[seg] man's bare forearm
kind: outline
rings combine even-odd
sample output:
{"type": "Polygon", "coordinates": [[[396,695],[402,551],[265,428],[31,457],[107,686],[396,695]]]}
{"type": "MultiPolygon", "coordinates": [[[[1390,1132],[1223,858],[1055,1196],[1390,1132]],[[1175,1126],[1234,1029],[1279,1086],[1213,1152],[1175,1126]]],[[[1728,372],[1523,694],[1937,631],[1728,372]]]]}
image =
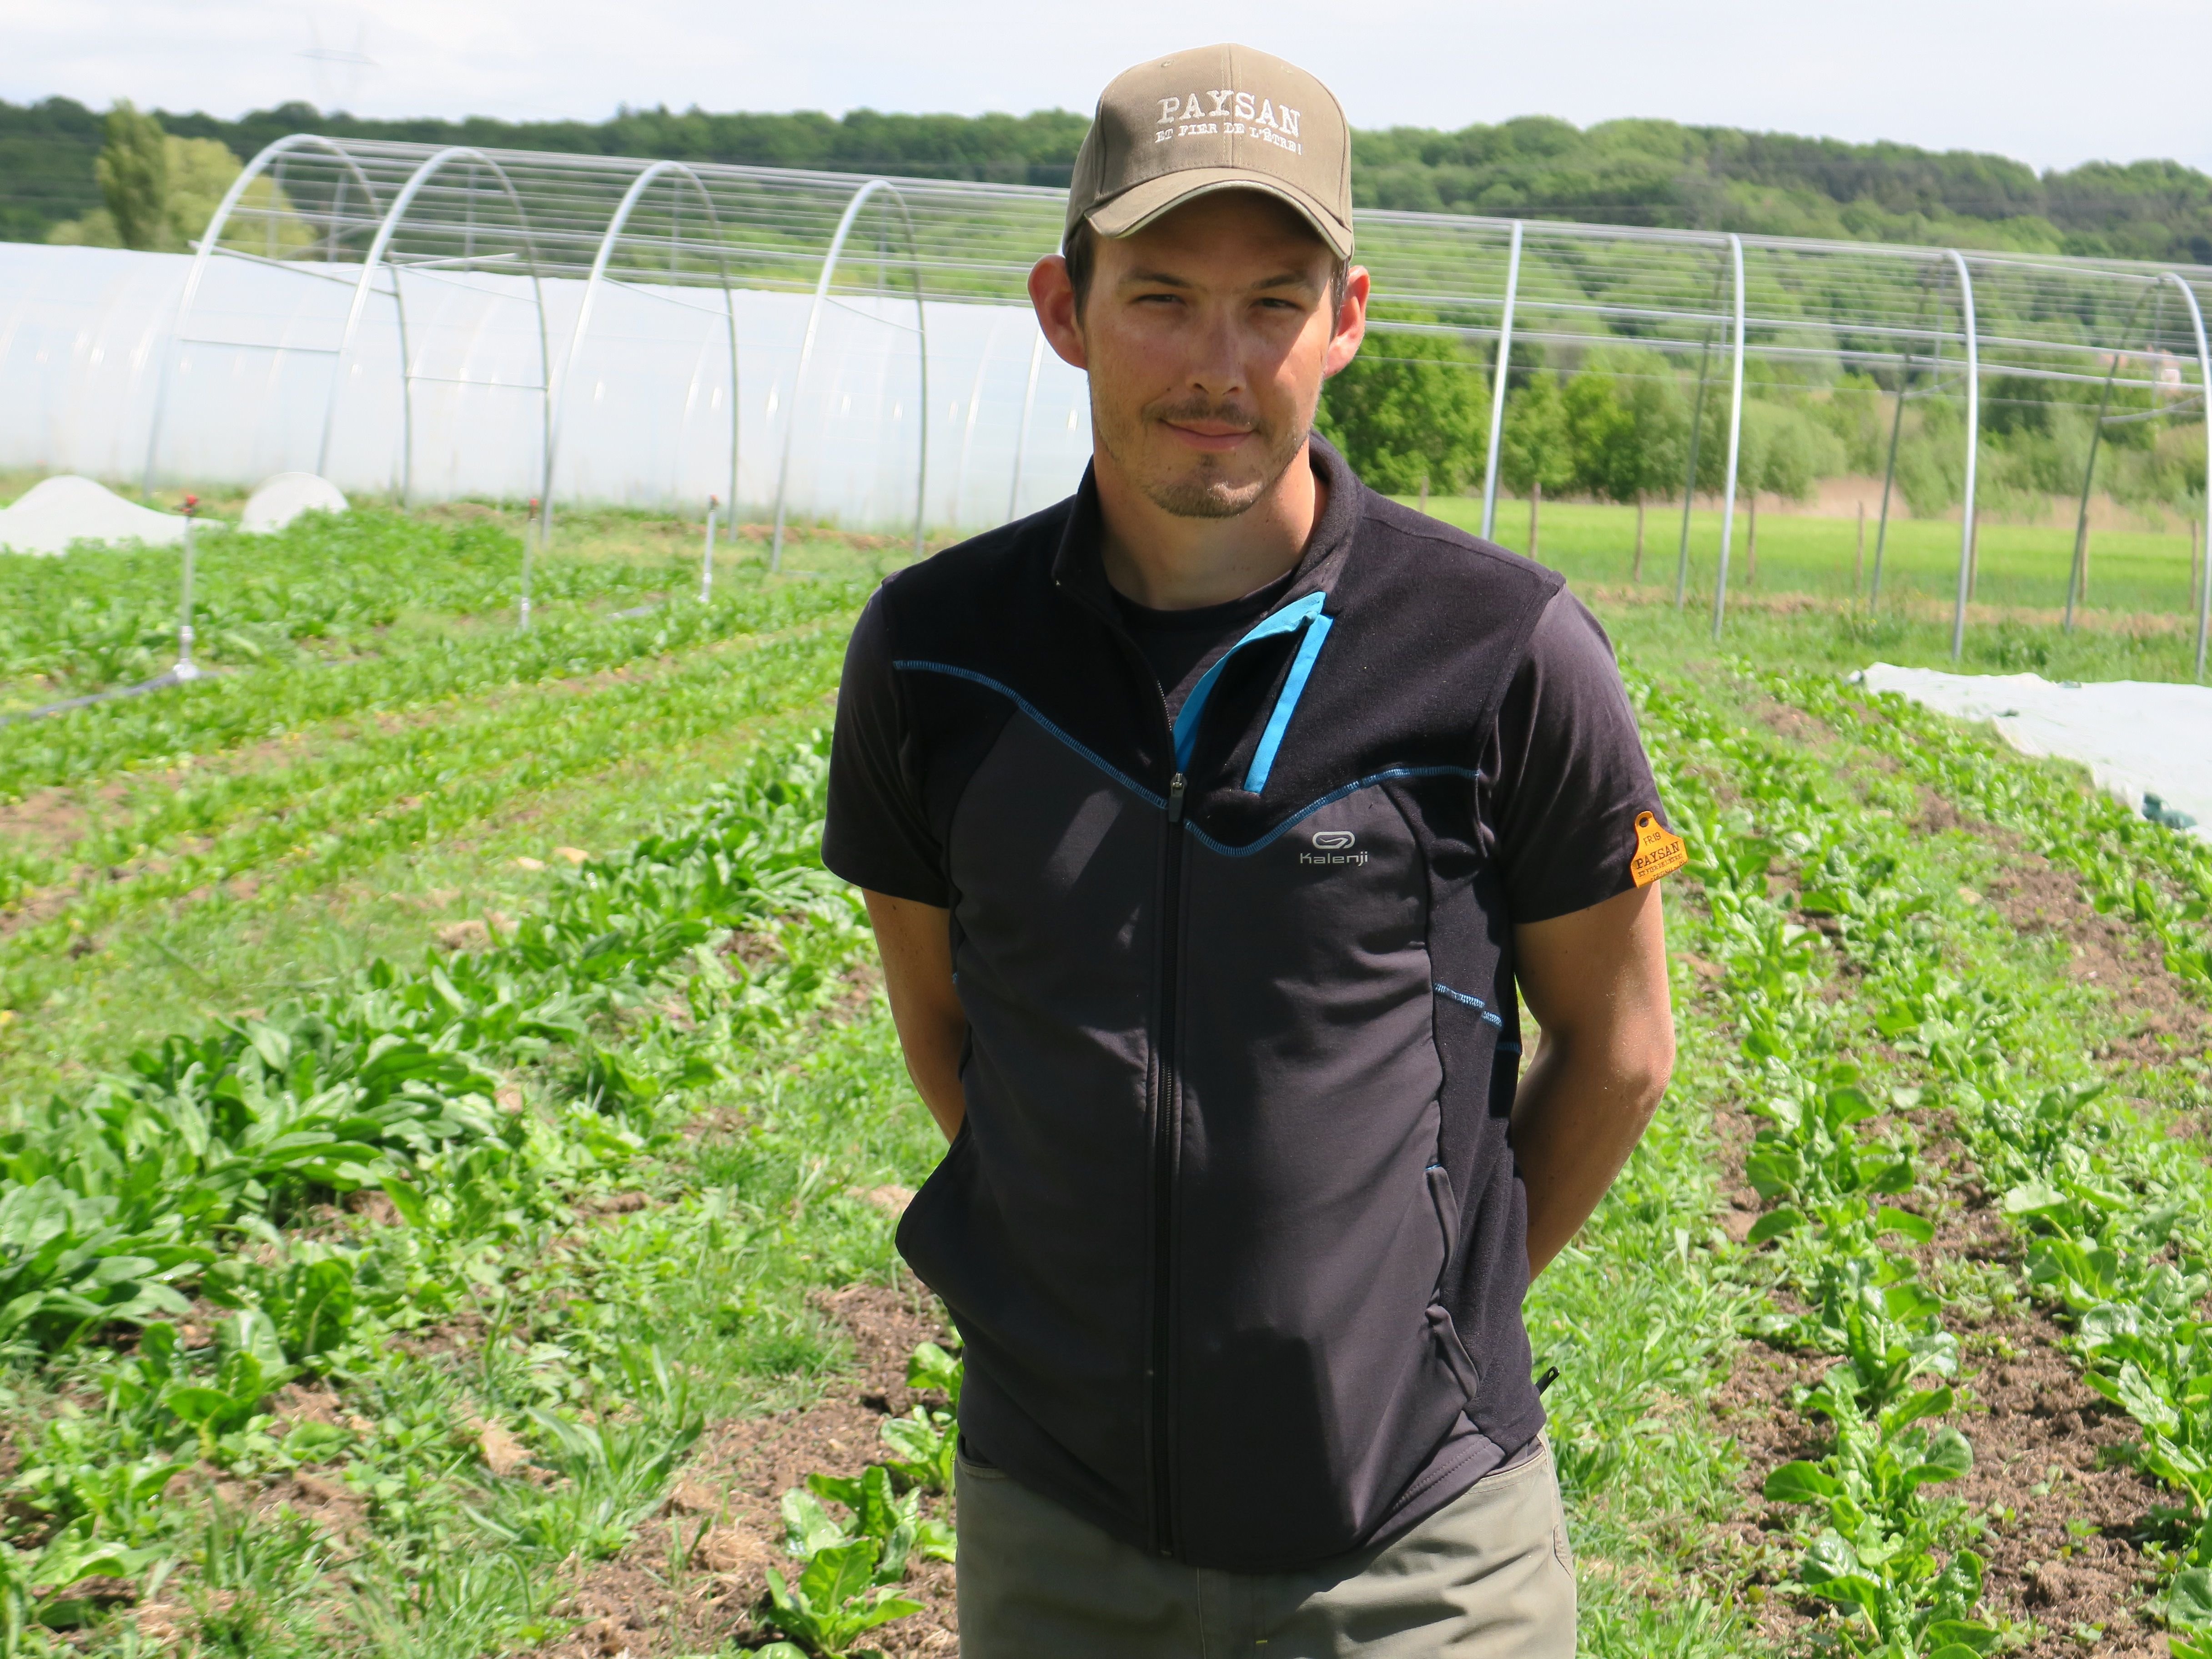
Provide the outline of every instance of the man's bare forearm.
{"type": "Polygon", "coordinates": [[[1664,1060],[1656,1050],[1641,1054],[1589,1053],[1571,1044],[1546,1039],[1521,1086],[1515,1109],[1514,1148],[1528,1205],[1527,1246],[1532,1279],[1563,1249],[1592,1214],[1630,1157],[1663,1093],[1671,1062],[1671,1041],[1664,1060]]]}
{"type": "Polygon", "coordinates": [[[1626,892],[1588,909],[1515,930],[1521,992],[1543,1036],[1516,1097],[1510,1139],[1528,1197],[1528,1252],[1532,1277],[1555,1258],[1593,1213],[1645,1129],[1671,1075],[1674,1043],[1665,957],[1662,902],[1656,886],[1626,892]]]}
{"type": "Polygon", "coordinates": [[[948,1141],[957,1135],[964,1120],[965,1104],[959,1067],[968,1028],[951,976],[948,914],[942,908],[864,890],[864,896],[878,939],[892,1014],[910,1079],[948,1141]]]}

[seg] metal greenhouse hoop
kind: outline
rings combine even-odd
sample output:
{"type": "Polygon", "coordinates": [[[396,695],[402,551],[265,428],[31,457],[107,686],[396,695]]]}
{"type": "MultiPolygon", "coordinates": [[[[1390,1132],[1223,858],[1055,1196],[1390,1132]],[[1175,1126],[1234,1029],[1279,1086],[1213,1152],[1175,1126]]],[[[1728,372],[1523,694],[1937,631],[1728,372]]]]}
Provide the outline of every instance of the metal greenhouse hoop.
{"type": "MultiPolygon", "coordinates": [[[[191,313],[212,258],[218,252],[252,258],[222,246],[222,236],[239,204],[256,179],[269,174],[277,203],[283,198],[276,171],[293,152],[307,149],[323,150],[337,159],[362,189],[365,199],[374,204],[377,192],[360,165],[339,142],[319,135],[295,134],[274,142],[256,155],[225,192],[196,247],[193,261],[179,298],[175,323],[163,352],[150,421],[141,494],[150,500],[154,487],[158,451],[169,398],[170,379],[178,349],[192,344],[246,349],[237,342],[196,339],[186,332],[191,313]]],[[[266,349],[310,355],[336,355],[335,349],[287,344],[266,349]]],[[[270,220],[272,240],[276,216],[272,210],[270,220]]]]}
{"type": "MultiPolygon", "coordinates": [[[[1001,321],[1027,312],[1027,270],[1060,240],[1065,193],[1021,186],[294,136],[256,155],[225,197],[149,355],[159,361],[143,460],[148,489],[184,454],[253,447],[279,455],[319,423],[302,410],[286,427],[245,420],[234,441],[198,418],[180,441],[180,369],[198,344],[329,358],[315,464],[350,465],[382,453],[404,493],[422,494],[430,432],[451,445],[436,488],[538,498],[540,529],[601,476],[597,445],[637,443],[636,431],[588,425],[575,383],[611,326],[611,286],[712,316],[725,340],[652,323],[647,349],[622,358],[621,410],[669,410],[679,454],[643,498],[711,493],[775,514],[769,563],[779,565],[794,512],[872,514],[919,533],[934,516],[963,525],[978,502],[1012,518],[1050,455],[1056,489],[1089,450],[1078,428],[1037,430],[1036,411],[1070,396],[1073,376],[1030,335],[1026,364],[1006,350],[1001,321]],[[920,420],[909,433],[884,380],[905,356],[822,331],[828,307],[851,296],[875,323],[915,334],[920,420]],[[807,471],[830,429],[796,431],[846,358],[874,365],[867,424],[837,428],[842,465],[807,471]],[[266,309],[267,280],[233,276],[216,297],[219,269],[276,268],[348,289],[344,306],[266,309]],[[730,347],[731,430],[690,448],[690,427],[730,347]],[[784,431],[744,452],[736,392],[740,365],[784,431]],[[403,335],[398,404],[354,380],[403,335]],[[529,390],[535,409],[468,419],[477,386],[529,390]],[[874,261],[846,258],[871,208],[884,220],[874,261]],[[930,385],[963,386],[966,404],[930,410],[930,385]],[[447,388],[426,359],[431,349],[459,354],[447,388]],[[455,296],[426,309],[421,283],[455,296]],[[694,305],[683,289],[723,290],[694,305]]],[[[1725,628],[1741,491],[1766,488],[1771,422],[1846,387],[1869,398],[1863,441],[1883,476],[1873,605],[1896,585],[1948,600],[1953,647],[1963,655],[1985,483],[1981,428],[1997,405],[2024,401],[2093,415],[2105,387],[2186,420],[2212,368],[2198,339],[2204,270],[2132,262],[1389,210],[1358,216],[1359,257],[1375,275],[1370,330],[1379,338],[1449,336],[1472,374],[1489,368],[1487,433],[1467,438],[1467,488],[1494,535],[1514,409],[1512,368],[1524,351],[1564,386],[1586,371],[1674,386],[1689,421],[1677,595],[1689,599],[1688,526],[1712,432],[1719,348],[1729,351],[1729,446],[1735,456],[1711,609],[1725,628]],[[1931,483],[1963,495],[1956,570],[1899,566],[1894,520],[1909,453],[1931,483]],[[1925,463],[1964,416],[1962,467],[1925,463]],[[2181,303],[2134,315],[2141,295],[2172,289],[2181,303]],[[1940,426],[1908,421],[1907,402],[1946,410],[1940,426]]],[[[307,385],[272,370],[265,388],[219,377],[192,380],[194,398],[299,404],[307,385]]],[[[2075,576],[2041,561],[2012,578],[2058,589],[2075,576]]]]}
{"type": "MultiPolygon", "coordinates": [[[[317,472],[326,471],[331,434],[345,381],[346,356],[357,331],[379,267],[387,264],[391,245],[411,204],[441,170],[459,160],[486,167],[514,205],[529,255],[529,270],[538,322],[540,377],[537,386],[519,386],[513,388],[538,392],[541,409],[541,476],[550,477],[550,360],[539,262],[526,209],[507,172],[487,152],[471,147],[454,146],[438,149],[413,171],[385,215],[362,264],[337,351],[318,452],[317,472]]],[[[411,498],[413,459],[413,384],[417,376],[410,366],[400,264],[390,263],[393,285],[390,290],[398,325],[402,380],[401,500],[404,505],[411,498]]],[[[476,262],[472,250],[459,261],[441,263],[476,262]]]]}
{"type": "Polygon", "coordinates": [[[870,179],[854,191],[838,222],[823,259],[809,313],[793,386],[793,417],[787,421],[776,490],[770,569],[781,571],[790,465],[796,433],[799,400],[817,336],[821,315],[839,258],[860,210],[879,191],[898,204],[907,237],[909,264],[914,278],[920,373],[920,434],[914,543],[915,556],[920,557],[923,550],[927,501],[928,397],[927,314],[920,258],[911,211],[904,196],[890,179],[870,179]]]}
{"type": "Polygon", "coordinates": [[[570,338],[569,348],[553,409],[541,501],[541,542],[550,539],[552,527],[554,487],[568,403],[599,290],[608,282],[607,267],[628,222],[648,187],[661,177],[680,178],[690,184],[706,211],[720,275],[729,350],[729,373],[732,403],[730,456],[726,501],[737,502],[741,418],[738,333],[728,260],[713,198],[696,170],[685,162],[661,160],[647,167],[629,184],[599,242],[570,338]]]}

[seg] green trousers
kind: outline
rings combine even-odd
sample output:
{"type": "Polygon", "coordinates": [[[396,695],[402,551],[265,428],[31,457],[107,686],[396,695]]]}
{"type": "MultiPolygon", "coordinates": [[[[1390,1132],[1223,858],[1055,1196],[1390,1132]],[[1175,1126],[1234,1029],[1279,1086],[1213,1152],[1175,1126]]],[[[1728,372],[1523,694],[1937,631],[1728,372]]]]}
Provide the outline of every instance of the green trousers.
{"type": "Polygon", "coordinates": [[[1552,1457],[1547,1449],[1486,1479],[1392,1542],[1299,1571],[1254,1575],[1194,1568],[1156,1558],[1117,1540],[994,1469],[961,1462],[958,1472],[958,1605],[962,1659],[1571,1659],[1576,1650],[1576,1586],[1552,1457]]]}

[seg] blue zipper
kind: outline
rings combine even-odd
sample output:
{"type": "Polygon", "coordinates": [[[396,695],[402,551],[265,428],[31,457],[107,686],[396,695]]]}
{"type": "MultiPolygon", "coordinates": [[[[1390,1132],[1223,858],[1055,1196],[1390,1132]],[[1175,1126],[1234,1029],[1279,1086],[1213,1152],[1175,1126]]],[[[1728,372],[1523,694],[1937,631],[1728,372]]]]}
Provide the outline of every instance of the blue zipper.
{"type": "Polygon", "coordinates": [[[1264,729],[1243,784],[1246,793],[1263,792],[1288,726],[1333,622],[1323,611],[1327,594],[1316,591],[1261,620],[1206,671],[1189,695],[1174,722],[1173,735],[1176,772],[1188,775],[1204,707],[1224,669],[1238,652],[1259,641],[1304,630],[1304,635],[1264,729]]]}

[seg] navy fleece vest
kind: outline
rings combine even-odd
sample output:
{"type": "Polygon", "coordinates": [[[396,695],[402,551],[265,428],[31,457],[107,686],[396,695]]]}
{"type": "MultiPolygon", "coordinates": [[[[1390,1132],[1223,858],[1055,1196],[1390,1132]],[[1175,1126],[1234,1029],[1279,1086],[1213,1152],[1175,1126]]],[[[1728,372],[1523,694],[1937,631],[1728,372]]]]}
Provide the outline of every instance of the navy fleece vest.
{"type": "Polygon", "coordinates": [[[1176,730],[1103,582],[1090,493],[900,572],[881,595],[920,796],[946,859],[957,991],[969,1022],[965,1127],[902,1220],[899,1249],[951,1311],[968,1347],[963,1431],[1009,1474],[1137,1546],[1203,1566],[1280,1571],[1363,1547],[1440,1504],[1542,1425],[1519,1308],[1527,1286],[1524,1198],[1506,1141],[1519,1062],[1509,921],[1477,805],[1477,763],[1502,696],[1559,577],[1367,492],[1332,454],[1329,506],[1280,605],[1188,699],[1176,730]]]}

